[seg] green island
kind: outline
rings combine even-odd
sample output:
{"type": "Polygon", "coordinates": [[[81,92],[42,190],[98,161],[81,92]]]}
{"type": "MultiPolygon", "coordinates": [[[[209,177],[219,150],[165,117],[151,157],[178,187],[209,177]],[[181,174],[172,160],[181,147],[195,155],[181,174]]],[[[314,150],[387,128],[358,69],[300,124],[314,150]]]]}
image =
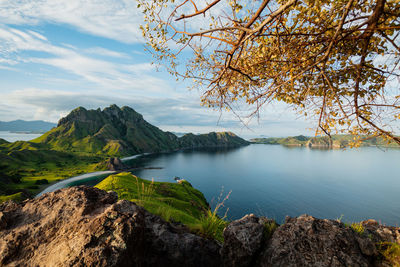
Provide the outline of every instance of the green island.
{"type": "Polygon", "coordinates": [[[57,126],[36,139],[29,141],[19,141],[11,143],[0,138],[0,203],[10,199],[21,200],[32,197],[46,187],[55,182],[81,174],[97,171],[107,170],[111,167],[107,163],[112,158],[130,156],[145,153],[152,153],[209,147],[234,147],[246,145],[250,143],[230,132],[223,132],[194,135],[189,133],[179,138],[172,133],[163,131],[144,120],[142,115],[129,107],[120,108],[114,104],[104,109],[87,110],[81,106],[73,110],[65,117],[60,120],[57,126]]]}
{"type": "Polygon", "coordinates": [[[250,142],[256,144],[270,144],[274,145],[295,146],[301,146],[313,148],[341,148],[363,146],[376,146],[381,147],[400,148],[399,144],[398,144],[392,140],[387,140],[381,137],[376,137],[368,136],[362,137],[357,137],[350,135],[332,135],[330,139],[328,136],[309,137],[302,135],[298,135],[300,136],[284,137],[256,138],[250,139],[250,142]]]}

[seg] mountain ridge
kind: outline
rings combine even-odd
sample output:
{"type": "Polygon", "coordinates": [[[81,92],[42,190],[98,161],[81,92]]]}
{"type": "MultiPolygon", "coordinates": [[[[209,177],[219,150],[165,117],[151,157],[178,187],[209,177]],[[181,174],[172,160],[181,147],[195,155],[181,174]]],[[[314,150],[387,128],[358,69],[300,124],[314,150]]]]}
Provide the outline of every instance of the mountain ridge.
{"type": "Polygon", "coordinates": [[[78,107],[65,117],[59,120],[57,127],[32,141],[36,143],[43,143],[49,145],[56,150],[87,153],[92,154],[105,154],[111,156],[124,156],[142,153],[172,151],[181,149],[211,147],[230,147],[246,145],[249,143],[241,138],[230,132],[210,133],[197,135],[189,134],[179,137],[170,132],[165,132],[153,125],[147,122],[140,113],[129,107],[125,106],[120,108],[115,104],[103,109],[89,110],[82,107],[78,107]]]}

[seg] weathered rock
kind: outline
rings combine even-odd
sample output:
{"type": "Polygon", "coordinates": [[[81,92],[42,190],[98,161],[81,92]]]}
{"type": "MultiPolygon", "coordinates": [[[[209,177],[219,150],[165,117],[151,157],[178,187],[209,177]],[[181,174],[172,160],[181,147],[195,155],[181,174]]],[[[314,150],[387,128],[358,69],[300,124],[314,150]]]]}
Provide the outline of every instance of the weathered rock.
{"type": "Polygon", "coordinates": [[[265,218],[258,218],[253,213],[238,220],[234,221],[227,226],[224,231],[224,245],[221,251],[222,258],[225,266],[253,266],[262,247],[266,241],[264,231],[265,224],[271,221],[265,218]]]}
{"type": "Polygon", "coordinates": [[[200,237],[189,232],[183,225],[167,223],[134,203],[124,200],[118,201],[116,192],[107,192],[91,187],[80,186],[48,193],[36,199],[25,201],[19,204],[8,202],[0,205],[0,266],[208,266],[322,266],[391,266],[389,262],[384,262],[377,248],[382,242],[395,242],[400,244],[400,228],[383,226],[371,220],[361,222],[361,230],[357,232],[340,222],[332,220],[322,220],[306,215],[295,218],[289,218],[271,234],[266,225],[271,225],[275,221],[264,218],[259,218],[252,214],[230,223],[224,231],[225,242],[222,248],[217,242],[200,237]]]}
{"type": "Polygon", "coordinates": [[[9,202],[0,206],[1,217],[0,240],[0,266],[134,266],[219,266],[219,252],[220,246],[214,241],[205,239],[190,233],[184,229],[175,227],[133,203],[125,200],[117,201],[116,194],[107,193],[95,188],[82,186],[60,190],[46,194],[36,199],[26,201],[20,204],[9,202]]]}
{"type": "Polygon", "coordinates": [[[125,168],[125,166],[122,161],[118,158],[117,158],[111,157],[113,158],[109,158],[106,162],[107,169],[110,170],[114,171],[121,170],[125,168]]]}
{"type": "Polygon", "coordinates": [[[321,267],[326,266],[372,266],[374,262],[371,256],[377,256],[377,252],[373,242],[366,236],[362,236],[343,224],[333,220],[319,219],[306,215],[295,218],[287,218],[285,224],[277,229],[270,240],[266,250],[262,254],[260,258],[260,266],[317,266],[321,267]]]}

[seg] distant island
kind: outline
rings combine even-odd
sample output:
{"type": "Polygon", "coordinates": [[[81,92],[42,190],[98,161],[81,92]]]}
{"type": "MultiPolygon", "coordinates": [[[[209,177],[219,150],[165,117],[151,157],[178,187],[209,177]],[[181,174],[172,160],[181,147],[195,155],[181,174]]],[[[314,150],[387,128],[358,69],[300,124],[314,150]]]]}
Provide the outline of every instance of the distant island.
{"type": "MultiPolygon", "coordinates": [[[[330,149],[335,148],[343,148],[351,146],[355,141],[354,136],[350,135],[332,135],[330,139],[328,136],[309,137],[302,135],[298,135],[300,136],[284,137],[256,138],[250,139],[250,142],[254,144],[265,144],[291,146],[301,146],[313,148],[326,148],[330,149]]],[[[398,144],[392,141],[387,141],[380,137],[366,137],[360,139],[360,146],[370,146],[389,147],[400,148],[398,144]]]]}
{"type": "Polygon", "coordinates": [[[5,131],[27,133],[43,133],[48,131],[57,125],[54,123],[48,122],[40,120],[33,121],[17,120],[13,120],[15,121],[3,122],[5,121],[0,121],[0,131],[5,131]]]}
{"type": "Polygon", "coordinates": [[[0,202],[9,199],[24,199],[36,193],[48,184],[60,180],[84,173],[116,168],[114,162],[118,162],[117,158],[144,153],[166,152],[187,149],[225,147],[235,147],[247,145],[250,143],[230,132],[213,132],[206,134],[185,134],[181,138],[170,132],[165,132],[144,120],[143,116],[127,106],[120,108],[114,104],[104,109],[88,110],[82,107],[75,108],[69,115],[59,120],[56,126],[41,136],[31,141],[19,141],[11,143],[0,138],[0,202]]]}

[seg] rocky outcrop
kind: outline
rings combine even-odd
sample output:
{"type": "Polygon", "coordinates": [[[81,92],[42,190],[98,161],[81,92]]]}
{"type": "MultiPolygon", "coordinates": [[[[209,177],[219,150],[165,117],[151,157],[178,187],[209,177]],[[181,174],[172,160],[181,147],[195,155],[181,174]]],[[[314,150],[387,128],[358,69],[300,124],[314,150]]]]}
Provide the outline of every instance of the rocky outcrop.
{"type": "Polygon", "coordinates": [[[220,246],[214,241],[205,239],[190,233],[184,227],[167,223],[133,203],[125,200],[118,201],[116,193],[109,193],[95,188],[83,186],[60,190],[43,195],[39,198],[26,201],[20,204],[9,202],[0,206],[0,266],[219,266],[219,252],[220,246]]]}
{"type": "Polygon", "coordinates": [[[114,157],[107,159],[105,163],[107,169],[113,171],[122,170],[126,168],[122,161],[118,158],[112,158],[114,157]]]}
{"type": "Polygon", "coordinates": [[[390,242],[400,244],[400,228],[383,226],[372,220],[364,221],[359,224],[361,230],[356,231],[342,223],[334,220],[319,219],[306,215],[295,218],[287,217],[286,222],[278,227],[274,221],[253,215],[248,215],[229,224],[224,231],[225,242],[222,246],[218,243],[192,234],[184,225],[168,223],[133,203],[125,200],[118,201],[116,193],[103,191],[95,188],[80,186],[45,194],[39,198],[20,203],[8,202],[0,205],[0,266],[205,266],[209,267],[214,266],[393,266],[381,256],[379,244],[390,242]]]}
{"type": "Polygon", "coordinates": [[[361,222],[362,233],[356,231],[342,223],[334,220],[320,219],[305,215],[294,218],[287,217],[286,222],[275,230],[270,239],[262,235],[262,225],[266,225],[266,219],[258,218],[252,214],[232,223],[225,229],[224,234],[226,241],[222,249],[222,258],[226,266],[316,266],[320,267],[327,266],[393,266],[385,260],[377,249],[382,242],[392,242],[400,244],[400,228],[383,226],[372,220],[361,222]]]}
{"type": "Polygon", "coordinates": [[[261,251],[265,246],[268,236],[266,232],[266,225],[270,223],[275,223],[273,220],[265,218],[259,218],[252,214],[250,214],[238,220],[234,221],[227,226],[224,231],[224,245],[221,251],[223,262],[225,266],[254,266],[261,251]]]}

